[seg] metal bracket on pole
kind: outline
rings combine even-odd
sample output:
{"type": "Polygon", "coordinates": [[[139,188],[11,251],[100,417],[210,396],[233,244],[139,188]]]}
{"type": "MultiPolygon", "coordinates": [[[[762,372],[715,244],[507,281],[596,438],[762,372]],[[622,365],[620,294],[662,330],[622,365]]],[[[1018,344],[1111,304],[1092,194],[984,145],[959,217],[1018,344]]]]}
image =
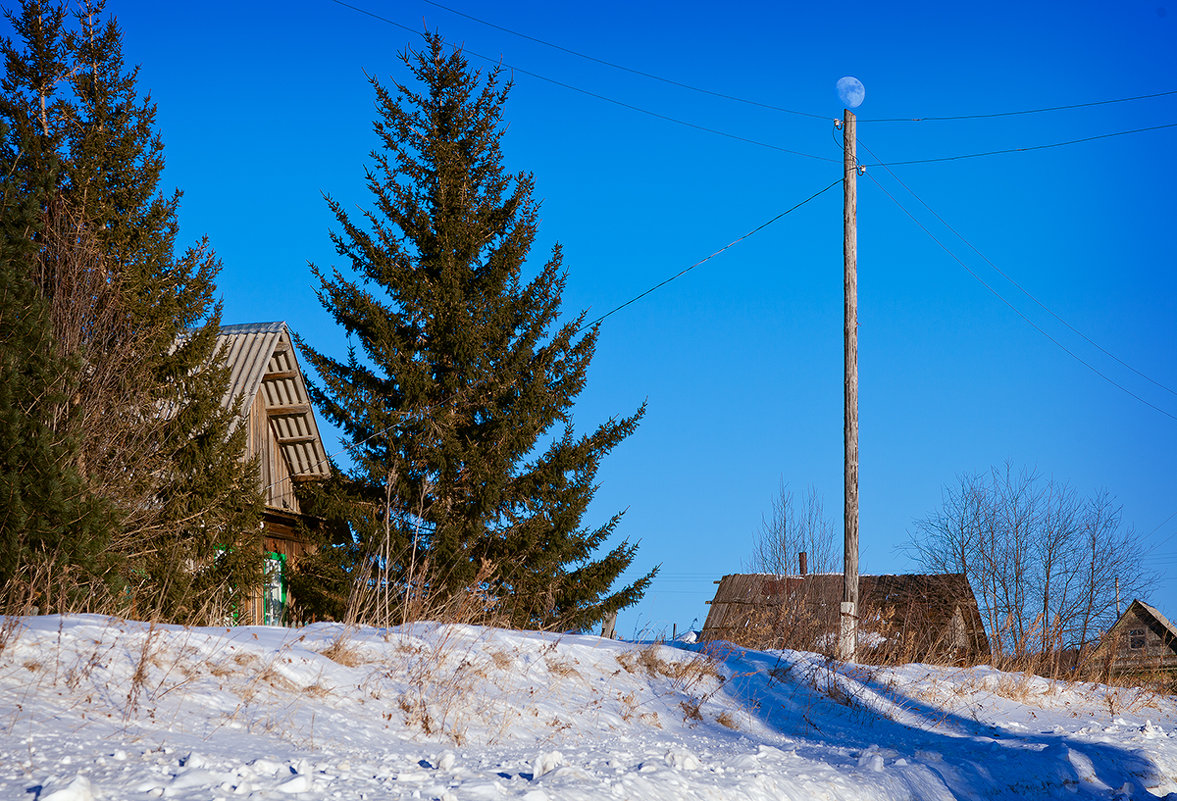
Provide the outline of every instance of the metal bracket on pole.
{"type": "Polygon", "coordinates": [[[838,657],[840,661],[851,662],[855,661],[857,618],[857,604],[853,602],[841,602],[838,657]]]}

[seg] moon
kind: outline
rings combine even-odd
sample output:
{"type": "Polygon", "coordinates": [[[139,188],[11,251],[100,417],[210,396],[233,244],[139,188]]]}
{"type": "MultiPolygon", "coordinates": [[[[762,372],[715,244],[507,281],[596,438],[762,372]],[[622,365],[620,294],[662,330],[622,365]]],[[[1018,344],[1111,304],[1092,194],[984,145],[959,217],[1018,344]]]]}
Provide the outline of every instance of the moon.
{"type": "Polygon", "coordinates": [[[846,76],[839,79],[836,85],[839,97],[842,102],[847,108],[854,109],[861,105],[865,97],[865,88],[861,81],[852,76],[846,76]]]}

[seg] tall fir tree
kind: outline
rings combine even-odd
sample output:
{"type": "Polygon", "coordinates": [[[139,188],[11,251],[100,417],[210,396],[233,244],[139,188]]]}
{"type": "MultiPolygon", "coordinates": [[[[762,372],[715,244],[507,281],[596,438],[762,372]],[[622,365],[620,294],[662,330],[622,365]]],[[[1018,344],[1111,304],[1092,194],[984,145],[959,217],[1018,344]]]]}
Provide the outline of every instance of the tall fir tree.
{"type": "Polygon", "coordinates": [[[613,585],[634,560],[637,545],[626,540],[599,554],[620,520],[619,514],[597,528],[582,525],[601,458],[634,430],[644,411],[610,420],[586,436],[574,434],[571,408],[584,383],[598,333],[594,327],[581,334],[585,314],[559,325],[561,297],[566,278],[558,245],[529,282],[522,273],[537,231],[532,175],[506,173],[500,148],[503,108],[510,88],[496,68],[483,77],[436,35],[427,35],[424,50],[403,57],[417,84],[395,83],[395,93],[373,78],[379,116],[374,127],[381,144],[367,179],[375,207],[357,219],[328,197],[340,229],[331,236],[339,254],[349,260],[353,277],[314,268],[324,306],[360,348],[341,361],[299,342],[322,381],[310,390],[318,408],[350,438],[355,467],[347,473],[344,496],[319,503],[319,511],[351,535],[349,573],[368,585],[373,565],[383,572],[376,584],[394,587],[402,615],[432,610],[472,598],[479,616],[523,627],[583,627],[639,600],[656,570],[616,590],[613,585]]]}
{"type": "Polygon", "coordinates": [[[121,521],[110,550],[125,557],[122,572],[137,613],[177,620],[199,620],[224,595],[250,587],[259,579],[260,557],[252,559],[262,501],[256,477],[243,461],[245,429],[233,429],[235,415],[220,403],[228,385],[228,371],[214,356],[221,311],[214,295],[219,264],[205,241],[183,251],[177,247],[179,192],[162,193],[163,145],[155,129],[155,105],[137,90],[137,70],[124,68],[121,32],[115,19],[105,17],[103,0],[80,0],[72,20],[61,3],[44,0],[22,0],[20,10],[7,13],[18,37],[0,44],[5,63],[0,109],[9,131],[0,147],[13,161],[16,182],[41,194],[41,226],[33,238],[39,253],[35,276],[49,305],[53,332],[60,349],[85,365],[67,394],[77,413],[58,417],[73,427],[67,434],[79,442],[77,466],[91,491],[117,509],[121,521]],[[79,263],[68,243],[85,242],[92,257],[79,263]]]}

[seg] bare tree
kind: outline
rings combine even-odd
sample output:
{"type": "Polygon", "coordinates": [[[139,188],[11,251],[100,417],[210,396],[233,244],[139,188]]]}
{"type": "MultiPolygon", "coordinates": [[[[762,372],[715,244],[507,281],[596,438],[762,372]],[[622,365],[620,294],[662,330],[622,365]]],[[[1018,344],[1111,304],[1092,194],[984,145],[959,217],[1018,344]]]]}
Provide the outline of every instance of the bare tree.
{"type": "Polygon", "coordinates": [[[996,658],[1058,659],[1061,653],[1090,647],[1115,619],[1115,579],[1130,597],[1145,594],[1156,579],[1144,565],[1144,553],[1131,528],[1123,527],[1121,509],[1105,491],[1083,500],[1069,484],[1041,477],[1035,470],[1013,468],[1009,463],[986,473],[960,475],[957,486],[945,487],[942,509],[916,522],[905,548],[929,572],[964,573],[973,586],[996,658]]]}
{"type": "Polygon", "coordinates": [[[823,502],[814,488],[810,487],[798,504],[793,493],[783,481],[777,494],[773,499],[770,514],[764,517],[755,541],[748,567],[751,571],[781,575],[797,574],[799,565],[798,553],[806,553],[809,573],[833,573],[837,567],[833,525],[825,515],[823,502]]]}

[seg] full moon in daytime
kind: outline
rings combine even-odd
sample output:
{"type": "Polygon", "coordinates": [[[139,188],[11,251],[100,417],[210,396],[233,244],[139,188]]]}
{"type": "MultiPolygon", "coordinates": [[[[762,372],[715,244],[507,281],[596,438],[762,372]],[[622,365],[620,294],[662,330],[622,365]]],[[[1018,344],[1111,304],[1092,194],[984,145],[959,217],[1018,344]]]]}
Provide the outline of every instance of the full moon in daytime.
{"type": "Polygon", "coordinates": [[[841,101],[846,107],[851,109],[856,108],[862,104],[865,96],[865,88],[861,81],[852,76],[846,76],[839,79],[836,84],[839,97],[841,101]]]}

